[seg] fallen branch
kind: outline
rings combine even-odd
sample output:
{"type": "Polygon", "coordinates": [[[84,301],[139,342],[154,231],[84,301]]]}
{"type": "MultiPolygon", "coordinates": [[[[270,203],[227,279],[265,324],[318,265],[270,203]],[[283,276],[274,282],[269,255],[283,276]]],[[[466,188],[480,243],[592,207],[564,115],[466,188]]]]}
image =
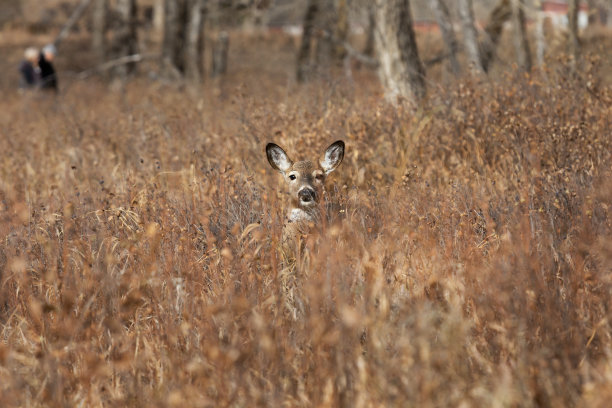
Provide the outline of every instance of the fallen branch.
{"type": "Polygon", "coordinates": [[[377,60],[362,53],[356,50],[348,43],[348,42],[344,41],[340,43],[344,48],[350,57],[372,68],[377,68],[379,64],[377,60]]]}
{"type": "Polygon", "coordinates": [[[112,60],[111,60],[97,66],[81,72],[77,76],[78,79],[84,79],[96,73],[102,72],[113,68],[122,65],[133,63],[141,62],[145,60],[151,60],[160,58],[160,54],[134,54],[132,55],[125,56],[112,60]]]}
{"type": "MultiPolygon", "coordinates": [[[[450,58],[451,54],[450,52],[443,52],[441,53],[436,56],[423,61],[423,64],[428,67],[441,63],[448,58],[450,58]]],[[[459,53],[463,52],[463,48],[461,45],[457,45],[456,52],[459,53]]]]}
{"type": "Polygon", "coordinates": [[[439,55],[423,61],[423,64],[428,67],[442,63],[443,61],[451,56],[451,53],[447,52],[445,53],[439,54],[439,55]]]}
{"type": "Polygon", "coordinates": [[[323,34],[326,38],[330,38],[334,45],[343,47],[346,51],[349,56],[350,57],[372,68],[377,68],[379,64],[377,60],[362,53],[358,51],[353,47],[347,41],[340,39],[328,30],[324,30],[323,34]]]}

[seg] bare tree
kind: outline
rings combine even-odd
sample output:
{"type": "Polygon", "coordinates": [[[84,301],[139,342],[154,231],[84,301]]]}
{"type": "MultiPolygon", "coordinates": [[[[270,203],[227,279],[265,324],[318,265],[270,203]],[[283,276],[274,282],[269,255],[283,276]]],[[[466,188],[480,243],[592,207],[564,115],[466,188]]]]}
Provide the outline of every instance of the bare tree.
{"type": "Polygon", "coordinates": [[[579,42],[578,31],[578,22],[579,0],[569,0],[568,16],[569,30],[569,40],[570,52],[574,58],[574,62],[578,62],[579,50],[580,46],[579,42]]]}
{"type": "Polygon", "coordinates": [[[409,0],[375,0],[376,21],[375,40],[379,63],[379,75],[386,92],[386,99],[395,104],[399,97],[417,101],[424,97],[426,91],[424,67],[419,57],[415,36],[409,0]]]}
{"type": "Polygon", "coordinates": [[[525,22],[525,9],[526,5],[524,0],[512,0],[512,9],[514,28],[515,29],[514,36],[514,44],[519,68],[529,72],[532,67],[531,55],[526,33],[525,22]]]}
{"type": "Polygon", "coordinates": [[[153,25],[154,29],[158,32],[162,32],[163,28],[164,20],[164,0],[155,0],[154,4],[153,15],[153,25]]]}
{"type": "Polygon", "coordinates": [[[596,24],[600,24],[605,25],[607,17],[605,4],[607,1],[611,7],[612,3],[608,0],[587,0],[588,9],[588,24],[591,25],[596,24]]]}
{"type": "Polygon", "coordinates": [[[180,72],[177,66],[180,62],[177,57],[176,50],[182,46],[182,42],[179,33],[179,13],[180,5],[178,0],[165,0],[164,27],[162,50],[162,72],[165,77],[180,76],[180,72]]]}
{"type": "Polygon", "coordinates": [[[347,0],[337,0],[335,13],[336,17],[334,36],[334,41],[335,45],[334,50],[334,58],[336,61],[340,61],[344,59],[347,53],[347,51],[344,44],[347,40],[349,28],[348,13],[348,5],[347,0]]]}
{"type": "Polygon", "coordinates": [[[462,27],[464,45],[470,66],[473,71],[479,73],[485,72],[482,62],[476,28],[474,24],[474,20],[472,0],[458,0],[458,9],[462,27]]]}
{"type": "Polygon", "coordinates": [[[374,6],[372,3],[368,3],[367,8],[367,13],[368,23],[366,31],[366,43],[363,52],[366,56],[372,57],[374,54],[375,46],[375,42],[374,35],[376,27],[375,12],[374,6]]]}
{"type": "Polygon", "coordinates": [[[481,58],[482,68],[486,73],[489,69],[490,64],[493,58],[503,30],[504,24],[512,17],[512,10],[510,0],[500,0],[499,2],[490,14],[488,23],[484,30],[485,34],[482,45],[481,58]]]}
{"type": "MultiPolygon", "coordinates": [[[[132,55],[137,53],[138,46],[137,35],[136,0],[117,0],[116,4],[117,20],[117,24],[118,28],[113,32],[112,49],[113,57],[117,58],[132,55]]],[[[124,76],[133,71],[135,64],[131,63],[118,66],[115,69],[115,75],[124,76]]]]}
{"type": "Polygon", "coordinates": [[[540,8],[537,12],[537,18],[534,33],[536,48],[536,53],[535,51],[536,58],[536,62],[537,66],[542,66],[544,63],[544,56],[547,44],[544,32],[544,16],[540,5],[540,8]]]}
{"type": "Polygon", "coordinates": [[[310,57],[315,27],[315,20],[318,10],[318,0],[309,0],[304,18],[302,39],[297,58],[297,79],[300,83],[307,79],[307,75],[310,70],[310,57]]]}
{"type": "Polygon", "coordinates": [[[316,47],[316,66],[319,71],[329,67],[334,57],[334,44],[335,42],[333,36],[335,26],[337,28],[334,4],[334,0],[318,0],[318,12],[315,16],[316,47]]]}
{"type": "Polygon", "coordinates": [[[437,23],[440,28],[443,40],[448,51],[451,70],[457,76],[461,71],[457,56],[458,45],[455,36],[448,8],[443,0],[432,0],[430,4],[434,12],[437,23]]]}
{"type": "Polygon", "coordinates": [[[106,58],[106,34],[107,24],[106,24],[108,8],[108,0],[95,0],[93,5],[92,16],[92,48],[96,56],[97,63],[102,64],[106,58]]]}
{"type": "Polygon", "coordinates": [[[203,79],[203,32],[205,0],[165,0],[164,31],[162,50],[162,74],[172,78],[183,77],[196,83],[203,79]]]}
{"type": "Polygon", "coordinates": [[[54,40],[53,43],[57,48],[63,40],[81,17],[90,4],[92,0],[81,0],[78,6],[74,10],[70,16],[68,20],[63,26],[59,33],[54,40]]]}
{"type": "Polygon", "coordinates": [[[187,80],[194,82],[201,82],[203,73],[203,26],[204,0],[188,0],[186,10],[188,15],[186,20],[186,38],[184,52],[184,63],[185,69],[184,73],[187,80]]]}
{"type": "Polygon", "coordinates": [[[342,61],[347,52],[345,45],[348,32],[348,9],[347,0],[337,0],[337,4],[334,0],[308,0],[307,6],[303,22],[303,32],[300,46],[297,57],[297,78],[299,82],[307,80],[310,73],[315,71],[322,72],[331,67],[333,63],[342,61]],[[311,62],[314,54],[315,63],[311,62]]]}
{"type": "Polygon", "coordinates": [[[223,74],[227,71],[227,62],[229,46],[229,37],[227,31],[222,31],[218,34],[213,47],[212,67],[211,76],[216,77],[223,74]]]}

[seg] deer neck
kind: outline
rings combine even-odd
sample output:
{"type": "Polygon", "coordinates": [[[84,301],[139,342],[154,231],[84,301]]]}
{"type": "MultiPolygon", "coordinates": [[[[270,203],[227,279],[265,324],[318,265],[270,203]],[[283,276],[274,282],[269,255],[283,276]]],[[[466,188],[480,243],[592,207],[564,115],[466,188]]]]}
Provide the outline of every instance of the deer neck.
{"type": "Polygon", "coordinates": [[[305,222],[308,223],[312,222],[315,223],[319,222],[321,217],[321,213],[320,209],[318,205],[308,208],[293,207],[289,210],[288,217],[289,222],[294,222],[301,223],[305,222]]]}

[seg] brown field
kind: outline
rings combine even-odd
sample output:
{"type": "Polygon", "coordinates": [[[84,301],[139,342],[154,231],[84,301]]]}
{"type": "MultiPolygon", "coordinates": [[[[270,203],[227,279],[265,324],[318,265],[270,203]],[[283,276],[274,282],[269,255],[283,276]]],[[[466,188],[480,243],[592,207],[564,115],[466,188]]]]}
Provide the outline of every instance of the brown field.
{"type": "MultiPolygon", "coordinates": [[[[219,82],[208,81],[200,91],[142,76],[120,88],[63,74],[60,98],[20,95],[5,84],[0,109],[0,406],[248,407],[253,406],[405,407],[606,406],[612,397],[612,89],[608,63],[589,55],[574,74],[566,57],[558,54],[544,70],[527,75],[509,69],[488,80],[464,79],[441,87],[434,75],[428,98],[419,109],[385,105],[374,74],[357,68],[352,81],[332,75],[300,87],[294,82],[292,41],[232,41],[231,72],[219,82]],[[329,198],[342,206],[342,220],[307,242],[307,250],[293,270],[282,269],[277,250],[286,199],[279,178],[265,160],[264,143],[274,141],[306,158],[338,138],[348,143],[345,161],[329,179],[329,198]]],[[[68,61],[60,59],[57,64],[68,73],[68,61]]]]}

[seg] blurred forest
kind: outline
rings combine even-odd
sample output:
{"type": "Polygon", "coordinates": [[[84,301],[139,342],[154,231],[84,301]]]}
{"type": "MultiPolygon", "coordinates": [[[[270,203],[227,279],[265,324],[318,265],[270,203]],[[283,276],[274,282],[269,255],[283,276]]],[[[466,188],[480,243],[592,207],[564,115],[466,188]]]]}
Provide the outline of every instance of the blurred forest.
{"type": "MultiPolygon", "coordinates": [[[[3,50],[3,72],[13,74],[25,47],[55,43],[59,50],[57,65],[66,85],[86,76],[107,79],[120,76],[179,79],[200,83],[227,71],[240,72],[238,81],[256,78],[258,74],[248,69],[269,70],[275,78],[280,65],[263,62],[281,60],[288,80],[305,81],[311,74],[332,73],[337,77],[350,77],[354,68],[377,71],[383,84],[393,75],[377,63],[398,52],[389,40],[398,29],[393,27],[385,39],[383,34],[387,26],[380,4],[392,10],[409,5],[410,14],[406,27],[415,27],[418,49],[402,65],[412,62],[423,66],[413,81],[425,78],[432,84],[445,84],[469,70],[492,71],[494,77],[515,64],[529,70],[566,51],[578,58],[572,44],[581,44],[586,54],[597,53],[603,58],[609,58],[607,33],[610,25],[612,5],[609,0],[590,0],[572,8],[575,1],[490,0],[432,1],[369,2],[364,0],[188,0],[175,1],[155,0],[24,0],[20,2],[2,0],[0,7],[1,46],[3,50]],[[377,32],[382,34],[375,46],[377,32]],[[580,42],[571,39],[584,36],[580,42]]],[[[6,90],[16,86],[16,75],[3,75],[0,83],[6,90]]]]}

